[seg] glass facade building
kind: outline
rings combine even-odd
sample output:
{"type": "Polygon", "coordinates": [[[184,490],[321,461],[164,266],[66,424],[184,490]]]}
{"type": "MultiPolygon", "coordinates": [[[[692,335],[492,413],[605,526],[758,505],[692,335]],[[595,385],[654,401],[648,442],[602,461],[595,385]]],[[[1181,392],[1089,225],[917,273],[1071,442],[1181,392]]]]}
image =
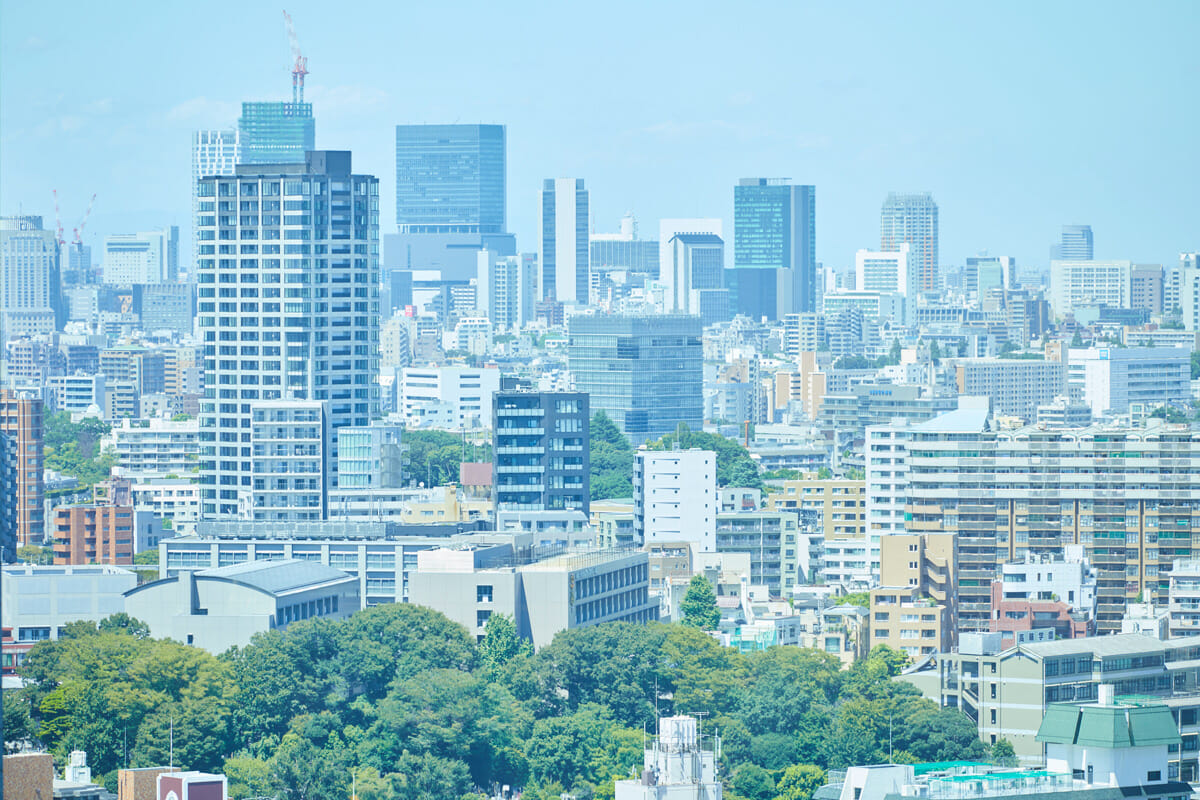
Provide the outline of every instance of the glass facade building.
{"type": "Polygon", "coordinates": [[[506,134],[504,125],[451,124],[447,125],[397,125],[396,130],[396,220],[400,233],[435,233],[450,234],[473,233],[496,234],[506,232],[506,134]]]}
{"type": "Polygon", "coordinates": [[[672,433],[681,421],[697,431],[703,424],[703,369],[702,322],[700,317],[681,315],[639,316],[596,316],[572,316],[569,325],[568,362],[575,390],[588,393],[593,411],[603,410],[635,445],[672,433]]]}
{"type": "Polygon", "coordinates": [[[749,178],[740,180],[734,191],[734,268],[783,269],[792,271],[790,302],[783,304],[782,314],[817,311],[817,266],[815,250],[815,187],[810,185],[796,185],[764,178],[749,178]]]}
{"type": "Polygon", "coordinates": [[[303,102],[244,102],[242,106],[242,114],[238,123],[239,164],[268,164],[305,163],[305,153],[315,149],[315,122],[312,112],[312,104],[303,102]]]}

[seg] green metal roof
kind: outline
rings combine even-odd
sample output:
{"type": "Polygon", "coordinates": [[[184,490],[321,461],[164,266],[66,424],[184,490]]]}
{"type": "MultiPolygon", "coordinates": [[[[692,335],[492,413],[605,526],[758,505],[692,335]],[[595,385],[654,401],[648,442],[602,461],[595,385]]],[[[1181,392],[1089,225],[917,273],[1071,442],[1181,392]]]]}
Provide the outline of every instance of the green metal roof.
{"type": "Polygon", "coordinates": [[[1115,749],[1128,747],[1179,744],[1181,740],[1177,726],[1169,709],[1162,705],[1137,707],[1055,704],[1048,708],[1036,737],[1038,742],[1065,744],[1074,744],[1115,749]]]}

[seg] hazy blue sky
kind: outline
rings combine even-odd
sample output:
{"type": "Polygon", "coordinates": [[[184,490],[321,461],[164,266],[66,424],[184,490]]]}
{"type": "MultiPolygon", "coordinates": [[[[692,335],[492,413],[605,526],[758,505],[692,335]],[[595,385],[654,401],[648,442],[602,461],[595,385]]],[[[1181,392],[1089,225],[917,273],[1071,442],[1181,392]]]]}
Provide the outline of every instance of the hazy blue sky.
{"type": "MultiPolygon", "coordinates": [[[[740,176],[781,176],[818,186],[817,258],[838,268],[852,263],[855,248],[878,246],[879,205],[889,190],[930,190],[941,207],[941,261],[949,266],[982,249],[1041,265],[1061,223],[1091,223],[1098,256],[1164,263],[1200,245],[1200,2],[1129,2],[629,3],[344,3],[286,0],[309,62],[308,98],[314,102],[318,148],[353,150],[356,170],[381,177],[382,233],[394,232],[394,124],[413,122],[494,122],[508,125],[508,223],[523,250],[535,249],[537,191],[544,177],[584,177],[590,190],[596,231],[611,231],[626,210],[636,213],[645,237],[655,236],[659,217],[721,215],[732,239],[732,187],[740,176]]],[[[1,0],[0,18],[0,213],[53,213],[51,189],[59,189],[68,239],[92,192],[100,194],[86,238],[95,245],[105,233],[178,223],[188,235],[191,129],[234,126],[242,100],[285,99],[290,92],[289,51],[279,4],[244,2],[131,2],[47,4],[1,0]]]]}

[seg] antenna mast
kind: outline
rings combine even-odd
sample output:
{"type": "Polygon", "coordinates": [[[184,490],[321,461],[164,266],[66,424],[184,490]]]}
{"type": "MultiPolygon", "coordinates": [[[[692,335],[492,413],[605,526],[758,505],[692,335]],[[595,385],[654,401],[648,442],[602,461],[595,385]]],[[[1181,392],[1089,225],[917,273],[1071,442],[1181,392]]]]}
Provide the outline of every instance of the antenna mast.
{"type": "Polygon", "coordinates": [[[290,15],[285,9],[283,12],[292,55],[295,60],[292,67],[293,87],[293,103],[303,102],[304,88],[304,77],[308,74],[307,65],[307,58],[302,55],[299,44],[290,15]]]}

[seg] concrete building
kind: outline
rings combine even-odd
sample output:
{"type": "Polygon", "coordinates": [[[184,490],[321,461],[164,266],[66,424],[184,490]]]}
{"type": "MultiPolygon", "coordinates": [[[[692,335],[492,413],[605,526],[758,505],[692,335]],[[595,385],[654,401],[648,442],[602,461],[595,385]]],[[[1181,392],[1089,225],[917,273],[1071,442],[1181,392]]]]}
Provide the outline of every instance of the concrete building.
{"type": "Polygon", "coordinates": [[[906,317],[906,300],[901,294],[893,292],[839,289],[825,294],[823,300],[827,330],[832,326],[832,320],[850,309],[858,309],[861,313],[863,325],[877,326],[889,320],[899,324],[904,324],[906,317]]]}
{"type": "Polygon", "coordinates": [[[644,753],[643,767],[638,778],[615,781],[615,800],[721,800],[723,788],[719,775],[720,738],[716,736],[703,737],[700,724],[696,718],[684,715],[658,718],[658,735],[652,738],[644,753]]]}
{"type": "Polygon", "coordinates": [[[1092,423],[1092,410],[1091,406],[1081,402],[1073,402],[1066,396],[1057,396],[1051,403],[1037,406],[1036,419],[1036,424],[1050,428],[1073,428],[1086,427],[1092,423]]]}
{"type": "Polygon", "coordinates": [[[137,421],[129,419],[121,420],[101,442],[101,449],[112,447],[117,457],[116,467],[121,476],[138,480],[165,478],[169,476],[190,477],[198,470],[200,449],[198,419],[176,420],[160,417],[137,421]]]}
{"type": "Polygon", "coordinates": [[[44,384],[46,402],[53,411],[68,411],[73,414],[86,412],[91,406],[95,406],[103,416],[110,407],[108,397],[108,383],[104,374],[72,374],[47,377],[44,384]]]}
{"type": "Polygon", "coordinates": [[[586,516],[589,512],[590,494],[589,436],[590,416],[588,397],[585,393],[498,391],[492,395],[494,476],[493,495],[496,511],[542,511],[579,510],[586,516]]]}
{"type": "Polygon", "coordinates": [[[252,482],[249,507],[240,511],[243,518],[284,522],[321,520],[327,516],[329,483],[334,479],[336,463],[329,451],[331,439],[329,407],[328,401],[304,400],[264,400],[253,404],[250,430],[252,482]]]}
{"type": "Polygon", "coordinates": [[[534,318],[535,305],[538,299],[538,265],[535,254],[502,257],[483,249],[478,256],[476,307],[500,332],[517,332],[534,318]]]}
{"type": "Polygon", "coordinates": [[[783,351],[790,359],[798,359],[801,352],[815,352],[821,349],[825,342],[825,315],[816,313],[786,314],[783,319],[783,351]]]}
{"type": "Polygon", "coordinates": [[[404,485],[404,460],[403,427],[398,424],[376,421],[367,426],[346,427],[339,430],[337,465],[337,488],[341,490],[398,488],[404,485]]]}
{"type": "Polygon", "coordinates": [[[54,230],[43,230],[41,216],[0,217],[0,348],[12,339],[47,335],[58,329],[65,320],[65,309],[61,300],[60,256],[54,230]]]}
{"type": "MultiPolygon", "coordinates": [[[[366,425],[379,413],[378,365],[378,181],[374,177],[352,174],[350,152],[317,151],[306,153],[297,163],[239,164],[236,176],[204,177],[199,184],[200,201],[218,205],[212,214],[201,213],[198,228],[198,330],[204,343],[205,396],[200,402],[202,513],[206,518],[232,518],[247,512],[253,485],[250,431],[255,401],[293,400],[328,401],[329,426],[366,425]],[[301,212],[328,207],[331,217],[301,212]],[[237,303],[228,295],[238,285],[237,303]],[[328,257],[310,258],[313,252],[324,252],[328,257]]],[[[250,153],[246,129],[242,128],[243,154],[250,153]]]]}
{"type": "Polygon", "coordinates": [[[1072,398],[1080,400],[1091,408],[1094,418],[1127,413],[1131,403],[1139,403],[1150,409],[1162,406],[1185,406],[1191,400],[1191,350],[1182,347],[1124,348],[1095,347],[1084,349],[1070,348],[1068,359],[1067,386],[1072,398]]]}
{"type": "Polygon", "coordinates": [[[701,320],[697,317],[678,315],[644,316],[589,316],[573,316],[569,321],[568,364],[574,390],[588,393],[593,412],[603,409],[635,446],[675,431],[681,422],[698,431],[703,426],[703,353],[701,320]]]}
{"type": "Polygon", "coordinates": [[[0,611],[3,628],[12,630],[16,642],[33,642],[56,638],[67,623],[81,620],[97,622],[111,615],[124,611],[123,593],[137,585],[137,576],[133,571],[105,565],[38,566],[25,565],[3,567],[0,585],[0,611]]]}
{"type": "Polygon", "coordinates": [[[808,473],[798,480],[784,480],[778,490],[769,492],[766,497],[766,508],[770,510],[793,511],[801,514],[810,513],[818,520],[818,525],[825,538],[866,540],[866,481],[841,478],[819,479],[815,473],[808,473]]]}
{"type": "Polygon", "coordinates": [[[783,597],[788,595],[796,584],[807,581],[810,577],[802,572],[802,566],[807,560],[806,542],[801,541],[798,514],[794,512],[761,510],[718,513],[716,524],[716,552],[723,554],[745,554],[750,556],[750,582],[755,585],[764,586],[771,597],[783,597]]]}
{"type": "Polygon", "coordinates": [[[500,370],[493,367],[480,369],[452,366],[426,368],[407,367],[402,372],[398,412],[408,426],[460,430],[492,427],[492,396],[500,387],[500,370]]]}
{"type": "Polygon", "coordinates": [[[633,471],[634,506],[634,531],[637,541],[648,546],[665,542],[688,543],[694,553],[717,551],[716,524],[719,507],[716,491],[716,456],[715,452],[696,449],[664,451],[640,449],[635,455],[633,471]]]}
{"type": "MultiPolygon", "coordinates": [[[[240,160],[240,135],[238,129],[202,129],[192,132],[192,211],[193,239],[191,256],[187,272],[192,273],[198,254],[197,221],[201,211],[201,200],[199,196],[199,183],[202,176],[233,175],[240,160]]],[[[214,210],[206,207],[208,211],[214,210]]]]}
{"type": "Polygon", "coordinates": [[[291,559],[279,561],[258,561],[216,568],[184,572],[128,590],[124,595],[125,613],[147,623],[153,637],[172,639],[219,654],[234,646],[245,647],[256,633],[286,629],[291,623],[312,618],[344,619],[360,608],[357,579],[340,570],[303,560],[291,559]]]}
{"type": "Polygon", "coordinates": [[[589,301],[590,276],[589,259],[589,213],[588,194],[582,178],[545,179],[540,196],[538,263],[541,271],[541,299],[552,299],[559,302],[586,305],[589,301]]]}
{"type": "Polygon", "coordinates": [[[137,547],[134,510],[131,506],[94,504],[57,508],[54,521],[54,561],[56,565],[79,564],[132,564],[137,547]]]}
{"type": "Polygon", "coordinates": [[[1055,315],[1061,319],[1080,307],[1103,306],[1116,309],[1131,309],[1131,277],[1133,266],[1131,261],[1097,261],[1087,260],[1051,260],[1049,300],[1055,315]]]}
{"type": "Polygon", "coordinates": [[[1091,261],[1094,256],[1094,244],[1093,233],[1090,225],[1062,225],[1059,243],[1051,247],[1050,260],[1079,261],[1091,261]]]}
{"type": "Polygon", "coordinates": [[[719,218],[679,218],[679,219],[660,219],[658,247],[658,282],[662,284],[665,310],[669,311],[672,298],[685,296],[686,288],[685,276],[677,275],[675,270],[674,247],[672,242],[678,235],[709,235],[723,238],[723,221],[719,218]]]}
{"type": "Polygon", "coordinates": [[[417,568],[410,576],[410,601],[438,610],[481,639],[490,615],[501,612],[514,618],[519,635],[531,640],[536,648],[547,645],[558,631],[618,621],[646,623],[658,619],[658,601],[649,599],[649,574],[647,554],[639,551],[601,550],[574,552],[560,548],[522,547],[515,541],[510,544],[425,550],[417,554],[417,568]]]}
{"type": "Polygon", "coordinates": [[[884,536],[881,542],[881,559],[880,586],[871,590],[871,648],[882,643],[915,659],[954,648],[957,641],[957,604],[958,563],[957,540],[953,534],[925,535],[907,533],[884,536]]]}
{"type": "Polygon", "coordinates": [[[910,245],[902,242],[896,252],[874,252],[863,249],[857,250],[855,260],[856,290],[898,294],[904,297],[904,324],[913,325],[916,321],[917,297],[920,291],[920,274],[913,264],[910,245]]]}
{"type": "Polygon", "coordinates": [[[928,192],[911,194],[889,193],[882,206],[880,248],[884,252],[898,252],[901,244],[907,243],[910,248],[910,265],[918,277],[918,291],[936,291],[940,288],[939,273],[939,238],[938,206],[928,192]]]}
{"type": "Polygon", "coordinates": [[[982,358],[960,360],[955,367],[956,383],[959,394],[980,397],[988,397],[991,401],[993,414],[1017,417],[1027,423],[1036,421],[1038,407],[1049,403],[1066,391],[1066,366],[1061,361],[1014,359],[982,358]]]}
{"type": "Polygon", "coordinates": [[[15,560],[15,548],[19,546],[43,544],[46,533],[44,503],[43,462],[43,403],[41,399],[0,388],[0,434],[7,438],[11,446],[12,483],[4,494],[4,505],[13,514],[14,538],[0,542],[0,562],[15,560]]]}
{"type": "Polygon", "coordinates": [[[1168,593],[1169,633],[1170,638],[1190,636],[1200,636],[1200,561],[1192,559],[1186,560],[1174,561],[1169,579],[1168,593]]]}
{"type": "MultiPolygon", "coordinates": [[[[815,253],[816,225],[815,186],[789,184],[786,179],[744,178],[734,188],[734,264],[739,276],[739,293],[742,288],[740,279],[752,270],[783,271],[787,276],[786,284],[792,289],[788,296],[779,298],[783,303],[778,315],[768,315],[775,319],[787,313],[817,312],[820,308],[817,290],[818,268],[815,253]]],[[[739,296],[739,311],[747,308],[739,296]]]]}
{"type": "Polygon", "coordinates": [[[1023,561],[1001,565],[1000,579],[992,583],[992,617],[990,630],[1004,633],[1003,643],[1007,645],[1016,643],[1018,632],[1051,629],[1055,638],[1077,638],[1095,634],[1096,594],[1096,570],[1089,565],[1080,545],[1065,546],[1063,559],[1026,553],[1023,561]]]}
{"type": "Polygon", "coordinates": [[[724,241],[716,234],[681,233],[673,236],[668,244],[670,259],[661,268],[672,277],[664,292],[664,310],[669,313],[700,315],[700,297],[704,290],[722,290],[724,286],[724,241]]]}
{"type": "Polygon", "coordinates": [[[178,238],[179,234],[177,225],[159,230],[106,236],[104,244],[103,279],[105,284],[122,285],[172,284],[179,280],[178,238]]]}

